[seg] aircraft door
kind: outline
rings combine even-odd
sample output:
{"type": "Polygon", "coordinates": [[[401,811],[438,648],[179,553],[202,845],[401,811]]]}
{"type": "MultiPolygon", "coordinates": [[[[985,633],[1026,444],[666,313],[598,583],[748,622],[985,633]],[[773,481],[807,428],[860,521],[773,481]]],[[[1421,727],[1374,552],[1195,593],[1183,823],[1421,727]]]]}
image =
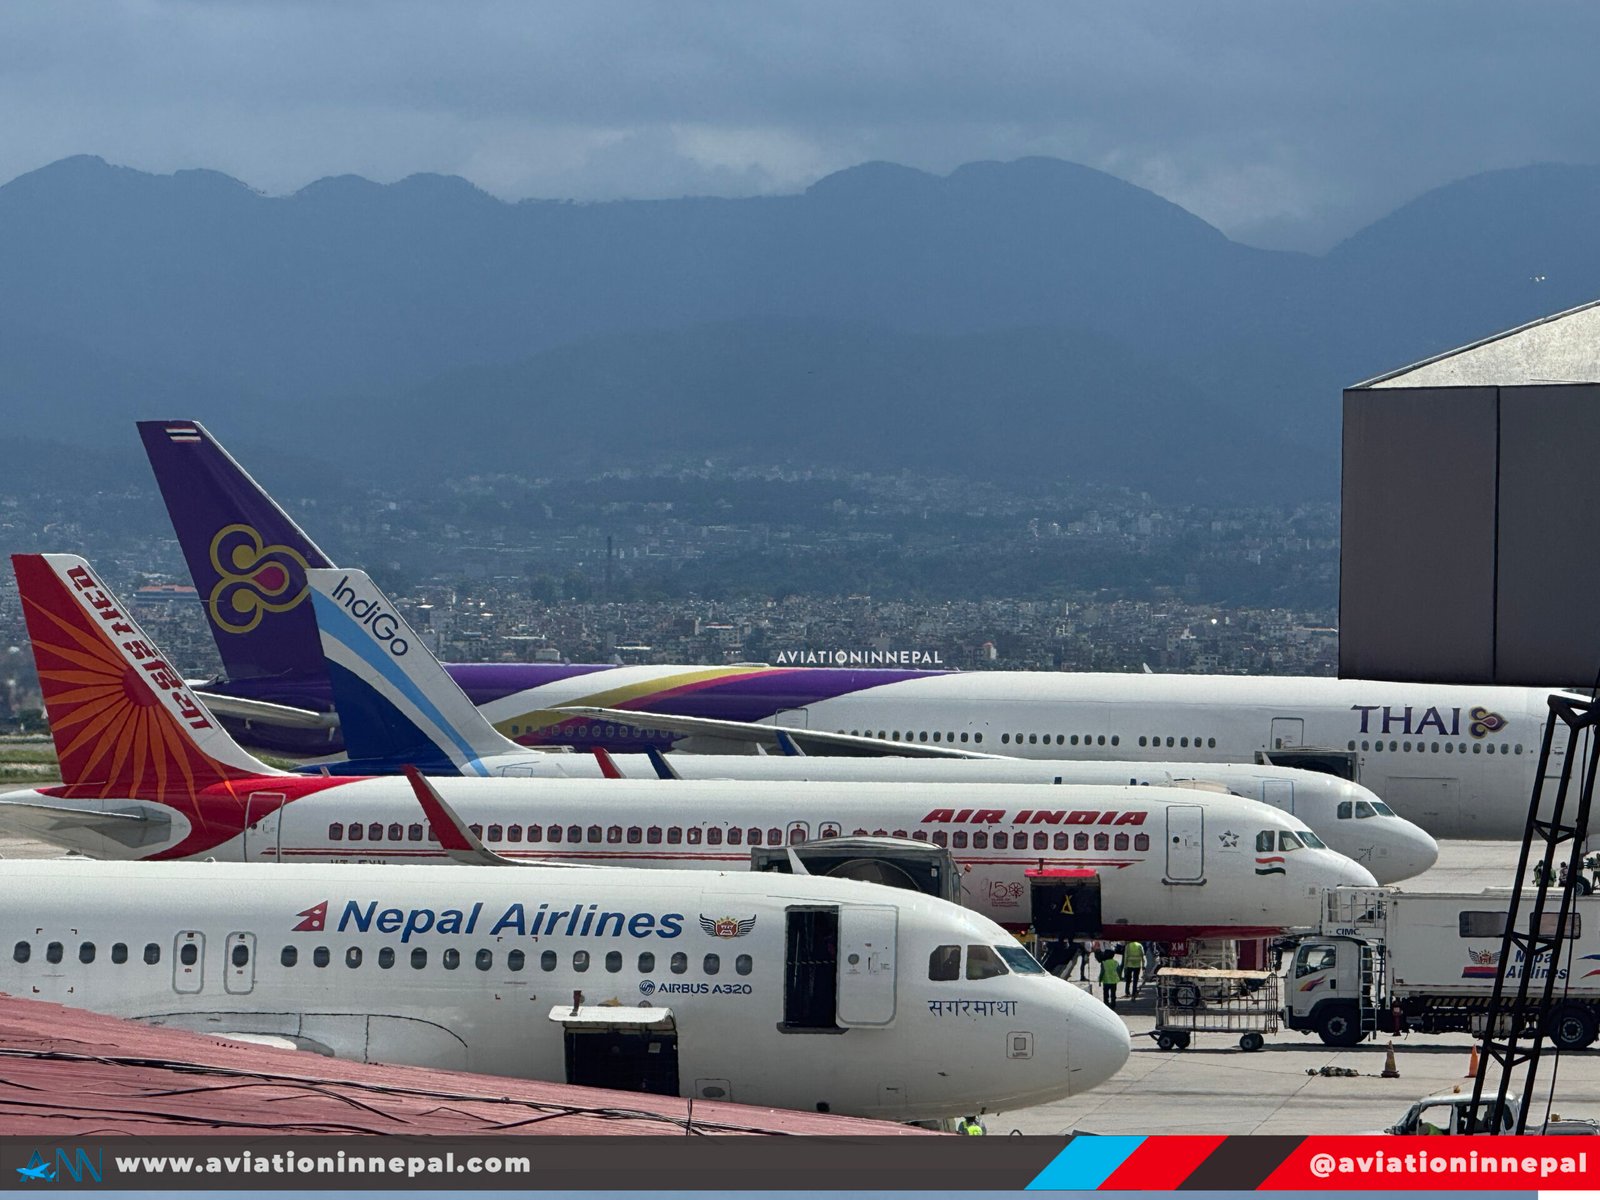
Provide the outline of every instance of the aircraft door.
{"type": "Polygon", "coordinates": [[[1304,743],[1304,721],[1300,718],[1272,718],[1269,745],[1271,749],[1283,749],[1299,746],[1304,743]]]}
{"type": "Polygon", "coordinates": [[[1168,805],[1167,810],[1167,862],[1166,879],[1178,882],[1197,882],[1203,879],[1204,809],[1197,805],[1168,805]]]}
{"type": "Polygon", "coordinates": [[[891,906],[851,905],[841,908],[839,915],[838,983],[836,1017],[839,1026],[883,1026],[893,1022],[896,1010],[896,939],[898,910],[891,906]]]}
{"type": "Polygon", "coordinates": [[[1294,812],[1294,800],[1293,781],[1270,779],[1261,781],[1260,798],[1262,802],[1291,814],[1294,812]]]}
{"type": "Polygon", "coordinates": [[[182,931],[175,936],[173,949],[174,959],[174,969],[173,984],[175,991],[181,994],[195,994],[201,992],[203,985],[205,935],[198,931],[182,931]]]}
{"type": "Polygon", "coordinates": [[[255,792],[250,794],[247,802],[243,857],[245,861],[278,861],[282,809],[286,799],[285,793],[276,792],[255,792]]]}
{"type": "Polygon", "coordinates": [[[226,939],[224,977],[225,991],[231,994],[248,994],[253,990],[256,943],[255,934],[244,932],[233,932],[226,939]]]}

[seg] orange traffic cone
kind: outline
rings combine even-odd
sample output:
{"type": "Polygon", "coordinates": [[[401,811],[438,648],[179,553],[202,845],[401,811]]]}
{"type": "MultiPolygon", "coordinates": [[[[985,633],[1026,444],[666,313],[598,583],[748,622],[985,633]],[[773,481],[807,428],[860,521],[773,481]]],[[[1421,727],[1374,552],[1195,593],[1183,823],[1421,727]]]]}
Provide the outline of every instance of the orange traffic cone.
{"type": "Polygon", "coordinates": [[[1469,1068],[1465,1078],[1475,1078],[1478,1073],[1480,1061],[1478,1045],[1473,1044],[1470,1055],[1469,1068]]]}
{"type": "Polygon", "coordinates": [[[1386,1062],[1380,1077],[1385,1078],[1399,1078],[1400,1074],[1397,1067],[1392,1040],[1388,1043],[1386,1062]]]}

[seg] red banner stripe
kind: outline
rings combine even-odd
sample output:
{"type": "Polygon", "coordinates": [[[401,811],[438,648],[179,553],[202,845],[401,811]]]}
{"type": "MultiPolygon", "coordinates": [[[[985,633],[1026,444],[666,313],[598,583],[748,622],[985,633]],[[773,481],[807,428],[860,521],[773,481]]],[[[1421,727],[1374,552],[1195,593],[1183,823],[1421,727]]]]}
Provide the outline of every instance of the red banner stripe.
{"type": "Polygon", "coordinates": [[[1161,1136],[1147,1138],[1100,1186],[1100,1190],[1175,1190],[1225,1139],[1221,1136],[1161,1136]]]}
{"type": "Polygon", "coordinates": [[[1585,1137],[1425,1137],[1323,1136],[1306,1138],[1260,1185],[1260,1190],[1400,1191],[1411,1190],[1520,1191],[1591,1190],[1600,1187],[1600,1149],[1585,1137]]]}

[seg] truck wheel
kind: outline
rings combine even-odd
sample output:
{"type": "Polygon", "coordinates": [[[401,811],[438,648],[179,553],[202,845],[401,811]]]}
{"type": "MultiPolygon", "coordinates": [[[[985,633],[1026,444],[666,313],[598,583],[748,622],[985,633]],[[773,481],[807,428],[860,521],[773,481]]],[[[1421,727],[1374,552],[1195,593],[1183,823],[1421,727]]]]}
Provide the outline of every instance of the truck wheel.
{"type": "Polygon", "coordinates": [[[1571,1051],[1585,1049],[1595,1041],[1597,1034],[1596,1018],[1586,1009],[1575,1005],[1566,1005],[1555,1010],[1547,1020],[1547,1033],[1554,1045],[1561,1051],[1571,1051]]]}
{"type": "Polygon", "coordinates": [[[1353,1047],[1361,1041],[1363,1035],[1354,1005],[1341,1003],[1329,1006],[1320,1017],[1318,1024],[1318,1034],[1324,1044],[1339,1047],[1353,1047]]]}
{"type": "Polygon", "coordinates": [[[1246,1051],[1257,1051],[1263,1048],[1264,1039],[1260,1033],[1249,1032],[1242,1035],[1240,1039],[1240,1048],[1246,1051]]]}

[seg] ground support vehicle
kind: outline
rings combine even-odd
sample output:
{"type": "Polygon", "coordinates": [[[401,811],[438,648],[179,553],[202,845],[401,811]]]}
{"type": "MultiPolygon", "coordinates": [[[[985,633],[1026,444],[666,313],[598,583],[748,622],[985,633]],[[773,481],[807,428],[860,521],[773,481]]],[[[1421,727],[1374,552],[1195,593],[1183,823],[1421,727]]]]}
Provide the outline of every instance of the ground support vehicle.
{"type": "Polygon", "coordinates": [[[1156,974],[1157,1000],[1157,1023],[1153,1035],[1162,1049],[1187,1049],[1197,1033],[1238,1033],[1240,1049],[1255,1051],[1264,1045],[1264,1035],[1277,1032],[1280,1018],[1279,979],[1274,972],[1199,968],[1162,967],[1156,974]]]}

